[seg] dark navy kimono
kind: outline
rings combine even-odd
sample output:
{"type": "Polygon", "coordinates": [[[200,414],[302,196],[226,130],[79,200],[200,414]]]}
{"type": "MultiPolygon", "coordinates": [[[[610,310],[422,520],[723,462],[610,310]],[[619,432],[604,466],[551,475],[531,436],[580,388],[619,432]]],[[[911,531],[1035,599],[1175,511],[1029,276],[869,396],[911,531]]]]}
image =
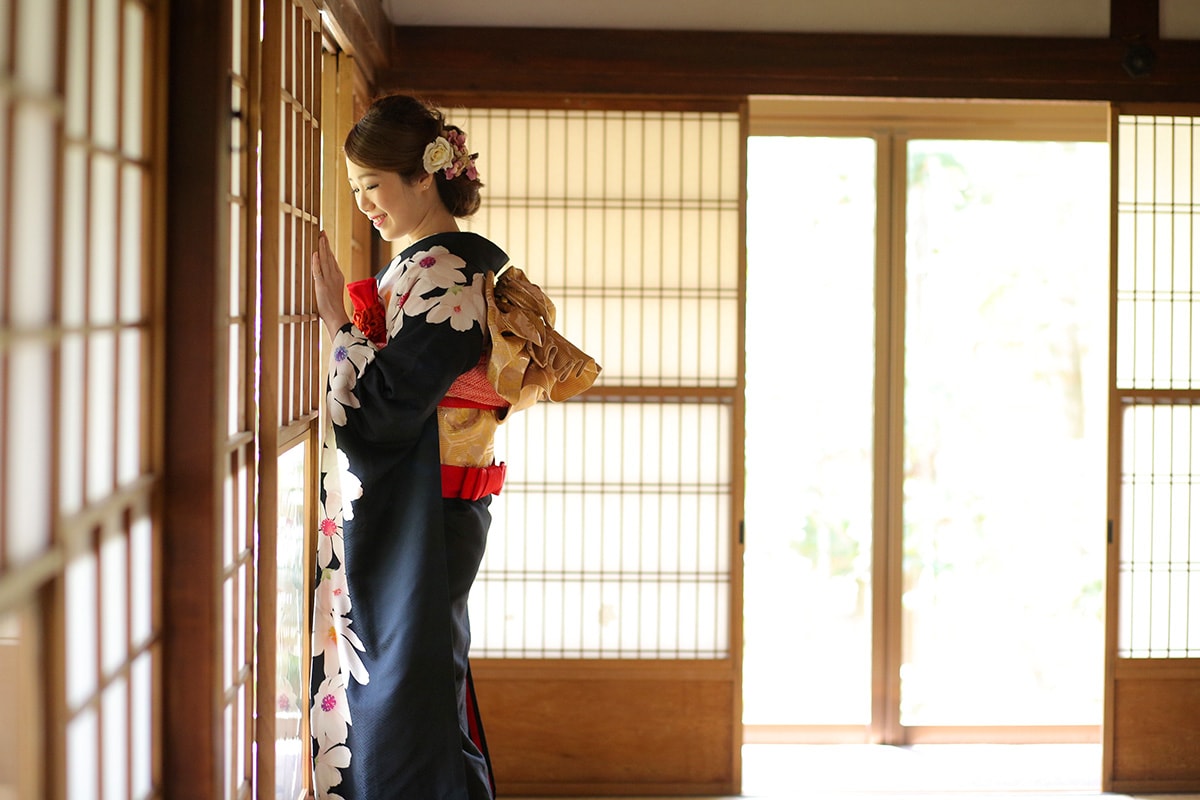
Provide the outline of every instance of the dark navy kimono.
{"type": "Polygon", "coordinates": [[[350,800],[486,800],[492,797],[491,777],[469,680],[467,597],[483,555],[489,522],[488,500],[442,499],[437,407],[455,378],[480,362],[486,329],[485,272],[498,270],[508,259],[498,247],[476,234],[459,232],[434,235],[407,247],[377,278],[387,323],[387,343],[377,346],[351,323],[335,336],[328,380],[329,425],[323,445],[318,571],[314,615],[311,729],[316,797],[350,800]]]}

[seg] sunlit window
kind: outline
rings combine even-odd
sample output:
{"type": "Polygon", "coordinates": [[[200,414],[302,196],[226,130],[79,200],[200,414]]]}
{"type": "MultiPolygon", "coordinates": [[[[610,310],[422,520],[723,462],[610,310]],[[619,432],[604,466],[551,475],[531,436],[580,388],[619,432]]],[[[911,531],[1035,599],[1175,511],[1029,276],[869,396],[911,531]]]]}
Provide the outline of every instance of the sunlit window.
{"type": "Polygon", "coordinates": [[[1108,238],[1104,234],[1108,198],[1107,145],[1095,143],[917,141],[909,143],[906,287],[902,720],[903,724],[1098,724],[1101,720],[1106,483],[1108,238]]]}
{"type": "Polygon", "coordinates": [[[893,139],[794,137],[752,137],[748,153],[747,421],[744,721],[754,725],[863,725],[872,721],[872,691],[878,692],[878,642],[897,641],[900,721],[903,726],[1096,725],[1101,720],[1107,418],[1108,147],[1102,143],[912,139],[902,161],[893,139]],[[871,616],[879,569],[871,557],[881,543],[898,559],[899,587],[889,585],[882,620],[871,616]],[[898,511],[882,500],[895,485],[898,511]],[[879,430],[903,431],[881,444],[879,430]],[[789,677],[782,691],[777,677],[783,664],[789,677]],[[890,246],[902,230],[903,251],[890,246]],[[878,328],[879,313],[896,322],[878,328]],[[881,274],[889,291],[876,294],[881,274]]]}
{"type": "Polygon", "coordinates": [[[872,548],[875,219],[875,142],[865,138],[751,137],[749,149],[747,204],[748,246],[747,309],[746,532],[744,719],[747,723],[866,724],[870,720],[872,548]],[[786,664],[794,690],[779,691],[779,665],[786,664]]]}

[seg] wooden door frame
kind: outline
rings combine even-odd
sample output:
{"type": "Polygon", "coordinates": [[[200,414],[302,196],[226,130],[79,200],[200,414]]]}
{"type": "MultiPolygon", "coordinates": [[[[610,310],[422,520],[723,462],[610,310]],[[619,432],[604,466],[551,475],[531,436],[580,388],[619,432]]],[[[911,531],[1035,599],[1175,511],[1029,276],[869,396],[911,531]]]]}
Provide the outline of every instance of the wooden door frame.
{"type": "Polygon", "coordinates": [[[907,188],[904,177],[908,143],[916,138],[1103,141],[1108,110],[1101,104],[1028,103],[1015,112],[1012,104],[982,100],[924,102],[914,100],[753,97],[750,102],[750,136],[854,137],[874,140],[876,156],[875,342],[886,343],[887,351],[877,352],[875,365],[873,527],[871,720],[864,725],[747,725],[746,742],[781,743],[870,743],[900,746],[933,743],[1016,743],[1043,742],[1084,743],[1100,741],[1100,725],[1000,726],[903,726],[900,722],[900,666],[903,660],[901,626],[903,501],[904,371],[906,293],[905,282],[907,188]]]}

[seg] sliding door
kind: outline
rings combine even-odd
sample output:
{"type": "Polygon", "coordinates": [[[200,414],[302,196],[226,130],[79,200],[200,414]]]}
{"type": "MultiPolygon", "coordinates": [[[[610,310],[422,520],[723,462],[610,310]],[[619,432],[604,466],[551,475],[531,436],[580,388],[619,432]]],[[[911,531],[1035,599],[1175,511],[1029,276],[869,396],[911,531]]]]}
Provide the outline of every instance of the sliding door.
{"type": "Polygon", "coordinates": [[[471,598],[474,670],[500,791],[505,794],[734,794],[740,786],[740,561],[742,169],[743,131],[737,106],[698,110],[654,106],[597,110],[457,108],[450,118],[466,130],[486,185],[484,205],[470,225],[497,242],[557,304],[559,329],[604,367],[597,385],[581,398],[559,405],[543,403],[503,424],[496,456],[508,463],[508,483],[493,504],[488,550],[471,598]]]}
{"type": "Polygon", "coordinates": [[[764,100],[751,102],[748,210],[745,718],[748,741],[1084,741],[1097,739],[1103,689],[1098,654],[1102,639],[1104,449],[1106,440],[1106,242],[1107,150],[1104,106],[764,100]]]}
{"type": "Polygon", "coordinates": [[[1113,310],[1109,508],[1108,607],[1104,755],[1104,789],[1122,792],[1184,792],[1200,790],[1200,568],[1200,496],[1196,477],[1200,460],[1200,350],[1196,343],[1198,270],[1196,257],[1197,193],[1200,188],[1200,118],[1153,109],[1118,109],[1113,126],[1114,205],[1113,310]]]}
{"type": "Polygon", "coordinates": [[[261,63],[261,240],[258,264],[260,330],[257,337],[259,360],[257,367],[259,433],[257,651],[256,739],[258,763],[258,797],[294,800],[306,796],[312,779],[308,730],[311,598],[310,583],[314,571],[317,504],[320,327],[312,294],[309,266],[320,226],[322,174],[322,42],[320,12],[311,0],[268,0],[262,5],[264,17],[261,63]]]}
{"type": "Polygon", "coordinates": [[[161,269],[157,257],[165,155],[158,134],[162,110],[166,4],[150,0],[22,0],[0,4],[0,366],[0,670],[7,698],[0,733],[0,798],[157,796],[162,790],[163,598],[161,565],[163,460],[157,387],[162,365],[161,269]]]}

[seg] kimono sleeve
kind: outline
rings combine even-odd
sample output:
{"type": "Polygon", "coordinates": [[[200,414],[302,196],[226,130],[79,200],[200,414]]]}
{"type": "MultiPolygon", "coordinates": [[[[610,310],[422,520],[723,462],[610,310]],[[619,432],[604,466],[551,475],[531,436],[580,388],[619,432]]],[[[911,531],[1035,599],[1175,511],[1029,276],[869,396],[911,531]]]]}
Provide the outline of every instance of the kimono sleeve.
{"type": "Polygon", "coordinates": [[[329,373],[328,405],[332,422],[366,444],[404,448],[414,442],[455,379],[477,363],[482,352],[486,310],[482,274],[461,269],[440,272],[418,271],[397,291],[393,309],[389,309],[389,339],[384,347],[377,347],[354,325],[343,326],[335,338],[329,373]]]}

